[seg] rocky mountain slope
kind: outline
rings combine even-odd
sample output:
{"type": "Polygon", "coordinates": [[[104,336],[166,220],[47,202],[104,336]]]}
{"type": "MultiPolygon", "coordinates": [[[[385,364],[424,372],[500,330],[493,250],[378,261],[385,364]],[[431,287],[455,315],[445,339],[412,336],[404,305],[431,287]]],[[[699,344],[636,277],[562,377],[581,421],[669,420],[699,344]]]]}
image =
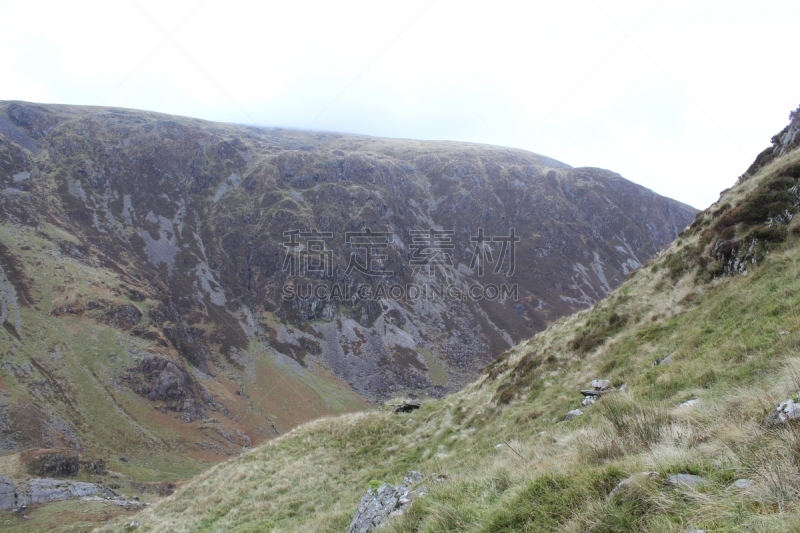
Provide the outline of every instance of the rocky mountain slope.
{"type": "MultiPolygon", "coordinates": [[[[800,365],[800,151],[790,132],[800,129],[800,117],[793,113],[792,123],[749,171],[667,249],[594,307],[561,320],[500,356],[478,379],[454,395],[426,402],[413,413],[395,414],[391,408],[318,420],[202,474],[172,497],[135,516],[139,531],[335,531],[358,530],[391,515],[382,532],[500,531],[635,532],[736,531],[782,532],[800,530],[800,411],[798,404],[800,365]]],[[[120,523],[106,530],[123,531],[120,523]]]]}
{"type": "Polygon", "coordinates": [[[694,209],[654,194],[606,170],[571,167],[541,156],[513,149],[445,142],[421,142],[235,126],[129,110],[0,102],[0,267],[0,448],[9,452],[33,447],[70,449],[105,457],[116,470],[167,477],[195,472],[199,463],[230,455],[320,416],[366,408],[369,401],[407,393],[438,396],[462,387],[494,357],[557,318],[592,305],[671,240],[694,218],[694,209]]]}

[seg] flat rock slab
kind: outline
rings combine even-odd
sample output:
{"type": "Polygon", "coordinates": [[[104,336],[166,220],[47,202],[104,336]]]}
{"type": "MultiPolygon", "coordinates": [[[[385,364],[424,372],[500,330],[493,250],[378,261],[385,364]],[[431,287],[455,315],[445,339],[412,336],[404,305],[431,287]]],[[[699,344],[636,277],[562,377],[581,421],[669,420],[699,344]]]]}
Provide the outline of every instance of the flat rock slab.
{"type": "Polygon", "coordinates": [[[90,496],[116,497],[113,491],[100,485],[86,482],[69,481],[45,478],[33,478],[19,484],[16,490],[15,507],[21,507],[25,505],[46,503],[56,501],[82,498],[90,496]]]}

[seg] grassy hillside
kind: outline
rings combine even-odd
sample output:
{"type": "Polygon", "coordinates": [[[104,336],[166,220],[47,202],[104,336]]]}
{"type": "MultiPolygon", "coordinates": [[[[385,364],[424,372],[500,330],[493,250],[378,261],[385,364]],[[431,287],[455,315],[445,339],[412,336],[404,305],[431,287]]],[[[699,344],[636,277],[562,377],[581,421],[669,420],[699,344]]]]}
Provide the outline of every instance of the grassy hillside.
{"type": "MultiPolygon", "coordinates": [[[[770,409],[800,390],[800,242],[800,219],[790,220],[796,210],[800,154],[796,150],[773,160],[724,195],[667,250],[633,275],[621,288],[589,310],[562,320],[502,356],[480,379],[457,394],[427,404],[412,414],[395,415],[388,409],[315,421],[200,475],[179,492],[137,516],[140,531],[345,531],[366,488],[375,480],[398,484],[409,469],[423,471],[428,492],[403,515],[392,519],[385,531],[684,531],[695,528],[710,531],[787,531],[800,529],[798,506],[800,471],[800,428],[790,425],[767,428],[763,422],[770,409]],[[581,392],[593,378],[610,379],[616,389],[574,420],[564,421],[565,413],[580,406],[581,392]],[[698,474],[710,482],[698,488],[667,486],[665,477],[678,473],[698,474]],[[639,476],[622,491],[609,495],[621,480],[649,470],[654,476],[639,476]],[[756,482],[748,489],[732,489],[730,485],[742,477],[756,482]]],[[[107,527],[113,532],[125,529],[120,522],[107,527]]]]}

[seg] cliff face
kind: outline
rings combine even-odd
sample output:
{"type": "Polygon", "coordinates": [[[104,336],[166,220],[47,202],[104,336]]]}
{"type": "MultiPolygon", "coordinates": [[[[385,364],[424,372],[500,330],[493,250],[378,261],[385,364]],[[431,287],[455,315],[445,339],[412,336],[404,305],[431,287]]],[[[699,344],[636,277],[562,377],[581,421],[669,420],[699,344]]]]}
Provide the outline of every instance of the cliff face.
{"type": "Polygon", "coordinates": [[[596,302],[671,240],[693,219],[695,209],[661,197],[606,170],[569,166],[535,154],[505,148],[449,142],[425,142],[252,128],[121,109],[50,106],[10,102],[0,103],[0,277],[3,365],[1,388],[8,388],[6,448],[59,441],[81,446],[85,429],[95,423],[79,407],[92,395],[76,392],[84,377],[130,427],[145,422],[126,406],[156,405],[160,419],[146,422],[180,433],[184,425],[204,424],[200,449],[217,453],[276,433],[321,414],[362,406],[358,395],[374,400],[407,393],[439,395],[459,388],[500,353],[557,318],[596,302]],[[18,432],[22,412],[39,408],[48,422],[18,432]]]}

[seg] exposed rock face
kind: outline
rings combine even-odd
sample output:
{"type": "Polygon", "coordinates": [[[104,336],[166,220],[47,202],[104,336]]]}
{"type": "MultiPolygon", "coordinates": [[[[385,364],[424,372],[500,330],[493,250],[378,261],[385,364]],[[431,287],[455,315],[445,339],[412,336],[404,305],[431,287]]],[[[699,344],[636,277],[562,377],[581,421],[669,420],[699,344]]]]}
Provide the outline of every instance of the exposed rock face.
{"type": "Polygon", "coordinates": [[[744,180],[753,175],[761,168],[776,158],[787,153],[800,143],[800,107],[790,114],[790,123],[780,132],[771,138],[772,145],[760,153],[757,157],[755,161],[747,171],[739,180],[744,180]]]}
{"type": "MultiPolygon", "coordinates": [[[[595,303],[670,241],[694,217],[695,209],[657,195],[602,168],[577,168],[522,150],[451,142],[421,142],[224,125],[137,111],[0,102],[0,227],[1,334],[14,340],[14,377],[23,396],[37,383],[48,390],[24,399],[63,421],[63,439],[85,430],[80,406],[71,405],[73,380],[58,375],[58,339],[51,340],[44,363],[34,366],[16,343],[26,336],[25,312],[37,312],[59,325],[75,319],[93,322],[144,348],[121,359],[98,353],[91,379],[102,383],[102,395],[125,387],[188,424],[202,420],[213,410],[227,416],[227,403],[251,414],[260,437],[278,434],[275,419],[287,429],[295,422],[287,413],[313,396],[318,403],[302,417],[317,416],[340,397],[328,390],[328,382],[372,400],[419,393],[438,396],[461,387],[498,354],[560,317],[595,303]],[[45,281],[36,269],[43,263],[61,278],[45,289],[54,295],[51,308],[34,308],[45,281]],[[86,270],[99,279],[82,278],[86,270]]],[[[139,428],[117,409],[113,413],[141,435],[139,428]]]]}
{"type": "MultiPolygon", "coordinates": [[[[127,110],[36,105],[13,102],[0,105],[0,135],[6,193],[0,199],[0,218],[31,224],[47,221],[69,228],[82,242],[70,251],[138,274],[130,291],[162,302],[145,317],[133,304],[107,305],[97,319],[174,347],[189,363],[206,372],[217,353],[231,360],[255,340],[305,366],[321,362],[367,397],[384,398],[409,390],[438,395],[461,386],[492,358],[556,318],[593,304],[668,242],[692,219],[694,209],[659,196],[603,169],[577,168],[521,150],[444,142],[414,142],[230,126],[127,110]],[[313,270],[301,255],[293,274],[286,244],[291,231],[318,232],[326,263],[313,270]],[[413,285],[439,291],[457,289],[457,297],[405,298],[382,297],[378,285],[385,290],[413,285]],[[366,248],[344,234],[368,229],[383,236],[384,244],[369,266],[366,248]],[[360,284],[369,284],[375,297],[357,301],[328,295],[334,284],[353,295],[360,284]],[[418,243],[430,228],[447,232],[438,255],[418,243]],[[411,261],[432,254],[445,261],[438,267],[411,261]],[[501,241],[513,234],[520,239],[513,256],[501,241]],[[494,298],[494,287],[510,286],[505,298],[494,298]]],[[[180,373],[162,373],[152,392],[154,397],[181,393],[180,373]]],[[[62,309],[78,314],[92,310],[77,302],[62,309]]]]}
{"type": "Polygon", "coordinates": [[[369,489],[361,500],[353,520],[346,533],[369,533],[381,527],[389,517],[403,513],[411,503],[413,497],[425,494],[419,490],[410,492],[409,487],[423,480],[423,474],[412,470],[406,475],[402,484],[396,487],[385,483],[376,489],[369,489]]]}
{"type": "Polygon", "coordinates": [[[9,510],[14,507],[15,501],[14,483],[6,476],[0,476],[0,510],[9,510]]]}
{"type": "Polygon", "coordinates": [[[90,496],[115,497],[114,492],[107,488],[92,483],[42,478],[33,478],[19,484],[16,488],[13,507],[17,508],[33,504],[39,504],[71,499],[75,499],[90,496]]]}
{"type": "Polygon", "coordinates": [[[60,477],[69,476],[76,476],[80,469],[80,461],[77,454],[69,453],[56,452],[44,454],[31,461],[27,466],[29,473],[41,476],[56,476],[60,477]]]}

